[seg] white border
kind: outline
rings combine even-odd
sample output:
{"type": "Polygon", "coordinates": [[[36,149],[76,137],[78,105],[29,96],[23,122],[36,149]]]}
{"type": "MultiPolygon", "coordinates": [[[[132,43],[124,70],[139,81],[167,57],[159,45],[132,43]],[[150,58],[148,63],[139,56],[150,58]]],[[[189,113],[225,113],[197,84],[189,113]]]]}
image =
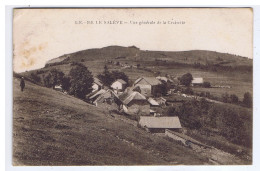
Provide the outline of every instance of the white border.
{"type": "MultiPolygon", "coordinates": [[[[260,144],[260,138],[257,136],[260,129],[259,123],[260,119],[258,108],[260,93],[260,80],[256,77],[260,75],[260,71],[257,66],[260,65],[259,51],[259,47],[256,45],[259,45],[260,31],[260,6],[251,6],[254,10],[254,76],[254,116],[253,125],[254,123],[253,140],[254,145],[253,148],[253,166],[131,166],[127,167],[121,166],[106,166],[102,167],[96,166],[68,167],[64,166],[60,167],[13,167],[11,158],[12,156],[12,112],[12,8],[21,6],[6,6],[5,15],[5,30],[6,32],[1,35],[5,35],[5,53],[5,62],[1,62],[1,65],[5,65],[5,79],[5,83],[6,89],[1,87],[2,90],[5,90],[5,104],[3,108],[5,107],[5,120],[1,119],[2,123],[0,129],[2,130],[6,129],[5,134],[6,153],[4,157],[7,160],[2,164],[6,164],[6,170],[40,170],[81,170],[91,169],[92,170],[136,170],[210,170],[260,170],[259,158],[260,150],[259,146],[260,144]]],[[[151,2],[150,5],[143,4],[135,5],[130,5],[126,3],[120,5],[112,4],[106,5],[106,7],[124,7],[126,6],[131,7],[135,7],[137,6],[142,7],[146,6],[153,7],[157,6],[164,7],[169,7],[174,5],[165,5],[155,4],[151,2]]],[[[188,5],[187,1],[182,1],[178,4],[173,7],[206,7],[206,5],[188,5]]],[[[46,1],[41,1],[41,6],[38,3],[35,7],[67,7],[53,4],[52,6],[42,4],[46,4],[46,1]]],[[[100,4],[100,1],[96,1],[95,5],[86,5],[89,7],[97,7],[104,6],[104,4],[100,4]]],[[[79,1],[75,0],[74,3],[65,4],[71,7],[75,7],[75,1],[78,2],[79,1]]],[[[218,7],[224,7],[222,2],[222,5],[217,3],[216,4],[217,0],[214,5],[218,5],[218,7]]],[[[15,1],[16,4],[21,4],[20,1],[15,1]]],[[[216,7],[211,5],[207,5],[207,7],[216,7]]],[[[237,7],[249,7],[247,6],[234,6],[237,7]]],[[[226,7],[235,7],[230,5],[226,7]]],[[[51,1],[47,1],[49,5],[51,1]]],[[[24,5],[21,7],[29,7],[24,5]]],[[[2,70],[4,67],[0,67],[2,70]]],[[[0,72],[3,74],[4,72],[0,72]]]]}

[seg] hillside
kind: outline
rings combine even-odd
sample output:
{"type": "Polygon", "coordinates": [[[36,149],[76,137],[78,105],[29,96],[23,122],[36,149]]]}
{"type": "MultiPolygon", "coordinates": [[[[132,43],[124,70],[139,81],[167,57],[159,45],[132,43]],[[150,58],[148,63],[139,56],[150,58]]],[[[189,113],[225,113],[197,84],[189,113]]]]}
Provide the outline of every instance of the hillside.
{"type": "Polygon", "coordinates": [[[197,164],[211,164],[207,158],[202,156],[194,151],[170,140],[165,138],[150,134],[143,130],[126,121],[122,121],[119,117],[97,108],[71,96],[46,88],[34,84],[26,81],[25,91],[21,93],[18,79],[14,77],[13,86],[13,156],[13,164],[16,165],[151,165],[159,165],[186,164],[190,165],[197,164]]]}
{"type": "Polygon", "coordinates": [[[136,61],[152,61],[158,59],[183,63],[192,64],[195,62],[199,62],[202,64],[206,64],[210,63],[225,66],[252,66],[252,59],[250,59],[243,57],[226,53],[222,53],[211,51],[201,50],[179,51],[155,51],[141,50],[134,46],[129,47],[115,46],[109,46],[104,48],[94,49],[90,49],[84,50],[69,54],[66,54],[59,57],[51,60],[46,63],[50,64],[63,61],[66,62],[78,62],[82,60],[88,61],[97,60],[109,60],[120,59],[136,61]]]}

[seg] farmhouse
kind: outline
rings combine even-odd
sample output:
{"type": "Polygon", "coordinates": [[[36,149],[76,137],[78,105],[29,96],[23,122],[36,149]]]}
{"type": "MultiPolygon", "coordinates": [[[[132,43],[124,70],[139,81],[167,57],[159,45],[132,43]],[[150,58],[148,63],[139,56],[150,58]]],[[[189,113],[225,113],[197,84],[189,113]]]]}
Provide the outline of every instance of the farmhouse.
{"type": "Polygon", "coordinates": [[[94,82],[92,86],[92,90],[93,88],[92,92],[94,92],[101,89],[103,85],[99,79],[98,78],[94,78],[94,82]]]}
{"type": "Polygon", "coordinates": [[[180,122],[179,118],[177,117],[162,117],[144,116],[140,116],[139,125],[145,128],[147,131],[152,132],[165,132],[165,129],[175,130],[177,131],[181,129],[182,128],[180,122]]]}
{"type": "Polygon", "coordinates": [[[97,97],[93,102],[94,105],[96,106],[110,110],[118,110],[120,105],[120,101],[118,97],[112,90],[109,89],[104,91],[99,91],[99,95],[94,96],[97,97]]]}
{"type": "Polygon", "coordinates": [[[122,79],[118,79],[111,84],[111,88],[113,88],[115,90],[119,91],[123,91],[126,87],[127,83],[123,80],[122,79]]]}
{"type": "Polygon", "coordinates": [[[126,92],[120,95],[119,98],[122,103],[121,108],[126,113],[132,115],[149,115],[150,113],[150,106],[145,96],[144,96],[138,92],[134,91],[128,91],[130,92],[126,92]]]}
{"type": "Polygon", "coordinates": [[[200,86],[204,83],[203,78],[199,77],[195,78],[193,78],[192,83],[191,81],[192,86],[200,86]]]}
{"type": "Polygon", "coordinates": [[[139,86],[141,90],[141,94],[145,96],[149,96],[148,97],[156,95],[156,93],[160,90],[159,87],[162,83],[162,82],[154,77],[141,77],[137,79],[134,83],[134,87],[135,87],[139,86]]]}

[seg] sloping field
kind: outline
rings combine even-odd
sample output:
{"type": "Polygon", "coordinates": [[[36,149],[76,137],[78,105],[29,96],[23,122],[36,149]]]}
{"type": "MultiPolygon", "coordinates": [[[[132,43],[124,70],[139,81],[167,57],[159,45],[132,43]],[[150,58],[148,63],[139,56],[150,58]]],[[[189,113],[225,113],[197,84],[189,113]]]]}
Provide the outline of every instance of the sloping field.
{"type": "Polygon", "coordinates": [[[145,165],[198,164],[211,164],[207,158],[177,143],[171,141],[165,138],[150,134],[126,122],[117,120],[112,115],[71,96],[46,88],[35,85],[26,81],[25,92],[20,92],[19,81],[14,77],[13,129],[13,164],[16,165],[145,165]]]}

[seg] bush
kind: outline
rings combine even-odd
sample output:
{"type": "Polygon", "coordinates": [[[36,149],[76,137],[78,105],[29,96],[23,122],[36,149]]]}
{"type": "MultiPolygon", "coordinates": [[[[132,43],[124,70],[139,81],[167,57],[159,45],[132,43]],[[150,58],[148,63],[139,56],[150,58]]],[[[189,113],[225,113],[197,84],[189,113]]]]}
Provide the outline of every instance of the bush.
{"type": "Polygon", "coordinates": [[[35,73],[31,73],[31,76],[32,80],[38,83],[42,80],[41,79],[40,76],[36,75],[35,73]]]}
{"type": "Polygon", "coordinates": [[[203,87],[208,88],[212,87],[211,86],[210,82],[204,82],[203,85],[203,87]]]}
{"type": "Polygon", "coordinates": [[[228,103],[229,101],[229,96],[226,92],[225,94],[222,94],[222,100],[224,103],[228,103]]]}
{"type": "Polygon", "coordinates": [[[193,90],[189,87],[188,87],[182,91],[184,94],[188,94],[193,95],[194,94],[193,90]]]}
{"type": "Polygon", "coordinates": [[[231,103],[237,104],[239,101],[238,96],[234,95],[236,94],[231,94],[230,97],[231,103]]]}
{"type": "Polygon", "coordinates": [[[246,107],[251,108],[252,106],[252,97],[250,93],[248,92],[247,91],[244,95],[243,103],[246,107]]]}
{"type": "Polygon", "coordinates": [[[189,73],[184,74],[180,79],[180,82],[181,84],[186,86],[190,86],[191,83],[193,79],[192,75],[189,73]]]}

